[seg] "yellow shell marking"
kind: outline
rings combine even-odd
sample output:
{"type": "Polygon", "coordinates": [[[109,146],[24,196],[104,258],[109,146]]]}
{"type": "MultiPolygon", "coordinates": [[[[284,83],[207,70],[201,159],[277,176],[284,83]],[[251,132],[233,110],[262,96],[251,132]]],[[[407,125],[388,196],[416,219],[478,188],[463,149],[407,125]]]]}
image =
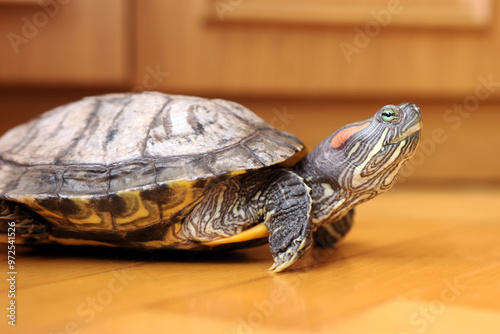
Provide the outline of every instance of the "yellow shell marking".
{"type": "Polygon", "coordinates": [[[168,219],[190,204],[194,199],[194,190],[192,186],[194,182],[188,181],[178,181],[168,186],[175,191],[175,200],[171,201],[167,204],[160,206],[163,214],[163,219],[168,219]],[[176,206],[168,206],[172,203],[176,203],[176,206]]]}
{"type": "Polygon", "coordinates": [[[167,245],[171,245],[179,243],[182,240],[178,238],[177,239],[176,234],[181,230],[182,226],[182,223],[175,223],[174,225],[170,227],[164,238],[163,243],[163,244],[167,245]]]}
{"type": "Polygon", "coordinates": [[[68,216],[68,220],[74,224],[99,224],[102,222],[102,218],[93,210],[91,208],[90,199],[84,198],[72,198],[73,203],[79,208],[81,213],[76,216],[68,216]]]}
{"type": "Polygon", "coordinates": [[[35,199],[30,197],[25,197],[27,198],[23,198],[17,199],[19,202],[24,204],[31,208],[33,211],[39,214],[44,217],[48,220],[55,223],[59,224],[62,222],[66,221],[66,217],[63,215],[58,211],[53,211],[49,210],[45,207],[41,206],[35,199]]]}
{"type": "Polygon", "coordinates": [[[133,214],[122,217],[115,216],[115,220],[116,224],[120,225],[130,223],[147,217],[151,214],[145,207],[141,199],[140,194],[141,190],[137,190],[133,191],[126,191],[115,194],[119,196],[127,203],[127,207],[131,209],[135,209],[133,214]]]}
{"type": "Polygon", "coordinates": [[[232,236],[219,239],[202,243],[203,245],[210,246],[215,246],[232,243],[238,243],[256,239],[268,237],[269,233],[264,223],[261,223],[253,227],[240,233],[236,234],[232,236]]]}

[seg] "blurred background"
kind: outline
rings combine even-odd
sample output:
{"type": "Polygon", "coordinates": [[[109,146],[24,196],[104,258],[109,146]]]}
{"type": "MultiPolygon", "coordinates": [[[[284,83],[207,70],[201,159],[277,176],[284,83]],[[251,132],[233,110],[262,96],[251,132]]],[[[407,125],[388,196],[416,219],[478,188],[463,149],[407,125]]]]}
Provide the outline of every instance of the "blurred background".
{"type": "Polygon", "coordinates": [[[148,90],[230,99],[245,105],[276,127],[293,133],[311,147],[344,124],[369,117],[384,105],[411,101],[420,105],[424,119],[424,134],[420,150],[402,174],[400,185],[451,185],[464,184],[499,185],[500,178],[500,7],[492,0],[130,0],[0,0],[0,133],[53,107],[93,94],[148,90]]]}

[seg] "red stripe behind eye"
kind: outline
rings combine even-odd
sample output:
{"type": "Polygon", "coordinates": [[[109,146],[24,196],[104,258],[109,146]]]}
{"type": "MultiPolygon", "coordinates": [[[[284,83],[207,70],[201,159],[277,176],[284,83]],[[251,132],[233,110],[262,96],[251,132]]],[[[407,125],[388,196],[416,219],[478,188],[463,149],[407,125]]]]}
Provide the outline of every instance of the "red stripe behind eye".
{"type": "Polygon", "coordinates": [[[366,123],[361,125],[346,128],[338,133],[334,136],[331,142],[331,146],[336,149],[340,148],[348,139],[350,137],[354,134],[360,131],[369,125],[369,122],[366,123]]]}

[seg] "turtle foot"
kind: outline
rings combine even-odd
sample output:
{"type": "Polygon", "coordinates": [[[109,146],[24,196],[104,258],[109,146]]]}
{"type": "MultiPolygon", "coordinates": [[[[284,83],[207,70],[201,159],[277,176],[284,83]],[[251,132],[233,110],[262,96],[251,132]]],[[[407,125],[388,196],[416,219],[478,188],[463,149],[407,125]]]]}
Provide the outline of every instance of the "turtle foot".
{"type": "Polygon", "coordinates": [[[306,238],[301,241],[296,239],[295,239],[290,246],[285,250],[274,255],[273,253],[274,263],[268,270],[275,273],[283,271],[289,267],[302,257],[306,252],[310,246],[311,242],[310,238],[306,238]]]}
{"type": "Polygon", "coordinates": [[[290,266],[304,255],[311,245],[312,241],[312,237],[311,224],[309,220],[309,216],[311,208],[310,188],[304,183],[302,178],[290,172],[286,171],[276,182],[274,187],[270,189],[267,200],[268,208],[268,212],[265,220],[269,233],[269,242],[270,250],[275,262],[270,270],[274,272],[281,272],[290,266]]]}

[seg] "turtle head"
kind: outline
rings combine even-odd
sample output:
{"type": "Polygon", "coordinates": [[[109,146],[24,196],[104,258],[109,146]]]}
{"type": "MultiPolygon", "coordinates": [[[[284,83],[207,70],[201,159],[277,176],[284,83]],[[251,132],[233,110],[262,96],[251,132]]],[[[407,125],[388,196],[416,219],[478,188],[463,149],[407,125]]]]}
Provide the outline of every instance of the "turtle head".
{"type": "Polygon", "coordinates": [[[403,103],[399,105],[387,105],[382,108],[372,117],[367,120],[344,126],[327,139],[331,148],[331,154],[339,164],[333,168],[340,169],[335,172],[340,186],[350,191],[363,190],[382,192],[390,188],[404,163],[413,156],[419,143],[422,126],[422,120],[419,107],[412,103],[403,103]]]}
{"type": "Polygon", "coordinates": [[[344,126],[320,143],[308,158],[311,163],[314,159],[313,167],[309,164],[309,168],[314,168],[316,175],[323,179],[329,179],[337,184],[341,188],[351,193],[367,192],[373,195],[386,191],[392,186],[398,173],[405,162],[414,155],[420,140],[420,133],[422,126],[422,120],[419,107],[412,103],[403,103],[399,105],[387,105],[382,108],[371,118],[344,126]]]}

